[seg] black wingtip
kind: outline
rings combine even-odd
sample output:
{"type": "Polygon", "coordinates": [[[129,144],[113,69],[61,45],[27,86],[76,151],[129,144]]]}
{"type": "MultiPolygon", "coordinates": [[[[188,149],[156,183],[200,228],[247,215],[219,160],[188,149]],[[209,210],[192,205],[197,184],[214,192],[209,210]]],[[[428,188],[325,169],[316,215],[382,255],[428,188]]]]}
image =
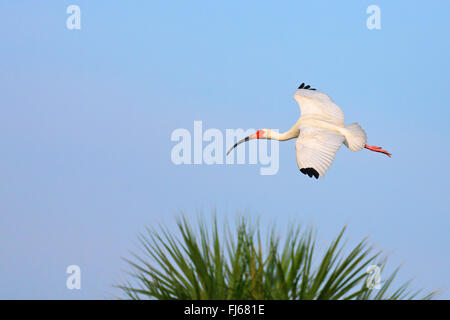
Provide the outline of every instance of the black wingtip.
{"type": "Polygon", "coordinates": [[[312,178],[314,176],[317,180],[319,177],[319,173],[313,168],[301,168],[300,171],[302,173],[306,175],[307,175],[312,178]]]}
{"type": "Polygon", "coordinates": [[[313,88],[309,85],[306,85],[305,87],[305,83],[303,83],[297,88],[300,89],[315,90],[317,89],[313,88]]]}

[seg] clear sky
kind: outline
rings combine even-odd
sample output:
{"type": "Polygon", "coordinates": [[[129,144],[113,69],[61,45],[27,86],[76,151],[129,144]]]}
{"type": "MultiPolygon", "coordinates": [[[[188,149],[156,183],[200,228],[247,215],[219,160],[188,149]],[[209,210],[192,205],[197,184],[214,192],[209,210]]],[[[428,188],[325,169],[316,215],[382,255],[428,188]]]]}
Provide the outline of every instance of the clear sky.
{"type": "Polygon", "coordinates": [[[0,10],[0,298],[110,298],[119,293],[111,286],[124,278],[127,267],[120,257],[129,257],[128,250],[136,250],[136,234],[161,222],[173,227],[177,212],[184,211],[194,217],[197,209],[208,215],[215,206],[221,216],[234,216],[237,209],[262,218],[262,222],[282,224],[295,220],[316,226],[321,244],[334,237],[345,223],[349,225],[347,237],[351,245],[367,234],[375,247],[390,252],[390,265],[403,264],[400,279],[414,278],[413,287],[443,288],[442,298],[450,298],[449,126],[450,108],[449,1],[282,1],[184,1],[180,2],[120,1],[72,1],[1,1],[0,10]],[[383,146],[393,154],[392,158],[365,150],[355,154],[342,147],[324,179],[309,179],[298,171],[293,140],[280,143],[280,170],[275,176],[261,176],[258,165],[174,165],[171,161],[171,133],[179,127],[192,131],[194,120],[202,120],[204,129],[251,128],[290,129],[300,114],[292,94],[302,81],[330,95],[343,108],[347,123],[358,121],[367,132],[369,144],[383,146]],[[78,264],[82,271],[82,290],[66,290],[67,265],[78,264]],[[73,3],[81,7],[81,30],[66,29],[67,7],[73,3]],[[381,30],[368,30],[366,8],[373,3],[381,8],[381,30]]]}

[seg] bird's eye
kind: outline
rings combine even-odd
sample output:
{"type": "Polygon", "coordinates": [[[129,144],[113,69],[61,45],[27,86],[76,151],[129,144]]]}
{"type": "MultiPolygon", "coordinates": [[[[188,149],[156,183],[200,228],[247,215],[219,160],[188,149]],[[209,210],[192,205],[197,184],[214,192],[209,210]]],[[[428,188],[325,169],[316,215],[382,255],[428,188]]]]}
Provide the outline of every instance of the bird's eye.
{"type": "Polygon", "coordinates": [[[256,134],[258,139],[261,138],[263,138],[264,134],[264,130],[258,130],[256,134]]]}

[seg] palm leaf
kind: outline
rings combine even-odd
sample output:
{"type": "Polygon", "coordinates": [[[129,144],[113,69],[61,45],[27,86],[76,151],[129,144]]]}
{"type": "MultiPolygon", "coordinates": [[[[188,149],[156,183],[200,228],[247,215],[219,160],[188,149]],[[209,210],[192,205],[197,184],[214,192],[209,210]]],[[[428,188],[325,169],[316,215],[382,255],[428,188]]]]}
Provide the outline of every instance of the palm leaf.
{"type": "MultiPolygon", "coordinates": [[[[423,290],[411,291],[409,281],[394,289],[394,280],[399,268],[386,278],[379,290],[369,289],[366,284],[367,276],[366,270],[369,265],[376,265],[382,251],[374,252],[365,238],[349,251],[342,242],[347,227],[344,227],[326,249],[322,257],[317,258],[315,232],[311,228],[303,230],[300,226],[291,227],[285,235],[281,243],[279,235],[273,228],[267,232],[267,242],[263,244],[259,223],[251,223],[248,218],[240,217],[234,227],[225,222],[221,231],[215,216],[210,226],[203,218],[194,226],[189,223],[185,216],[177,219],[178,236],[170,233],[167,228],[148,229],[138,236],[142,254],[132,253],[132,259],[125,259],[131,268],[129,280],[117,287],[121,289],[126,298],[134,299],[271,299],[413,299],[422,294],[421,299],[431,299],[437,295],[435,291],[423,294],[423,290]]],[[[386,259],[379,264],[382,275],[385,269],[386,259]]]]}

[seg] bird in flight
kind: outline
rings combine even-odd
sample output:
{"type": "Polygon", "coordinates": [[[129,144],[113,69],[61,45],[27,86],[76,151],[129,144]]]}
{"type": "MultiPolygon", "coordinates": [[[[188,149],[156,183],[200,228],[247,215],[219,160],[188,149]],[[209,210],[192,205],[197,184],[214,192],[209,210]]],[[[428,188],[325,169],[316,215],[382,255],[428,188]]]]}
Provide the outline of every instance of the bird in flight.
{"type": "Polygon", "coordinates": [[[324,93],[317,91],[309,86],[302,83],[295,92],[294,97],[300,108],[301,116],[291,129],[283,133],[279,133],[270,129],[260,129],[256,133],[242,139],[235,144],[227,153],[227,155],[236,147],[242,143],[254,139],[272,139],[282,141],[298,138],[295,143],[297,163],[300,172],[311,177],[319,178],[324,176],[334,159],[336,153],[343,144],[352,151],[359,151],[365,148],[372,151],[386,154],[387,156],[391,157],[390,153],[380,147],[367,145],[366,142],[367,138],[365,132],[358,123],[354,123],[344,126],[344,114],[340,107],[332,101],[330,97],[324,93]]]}

